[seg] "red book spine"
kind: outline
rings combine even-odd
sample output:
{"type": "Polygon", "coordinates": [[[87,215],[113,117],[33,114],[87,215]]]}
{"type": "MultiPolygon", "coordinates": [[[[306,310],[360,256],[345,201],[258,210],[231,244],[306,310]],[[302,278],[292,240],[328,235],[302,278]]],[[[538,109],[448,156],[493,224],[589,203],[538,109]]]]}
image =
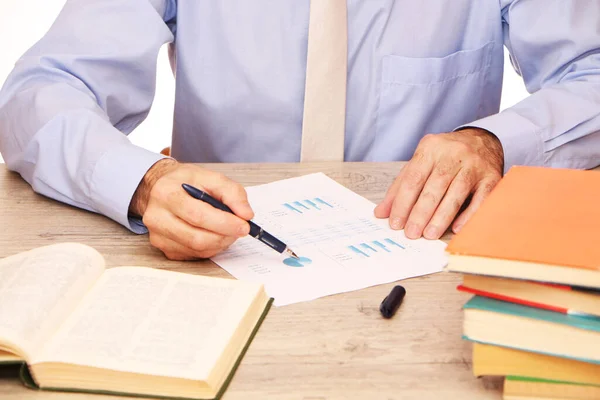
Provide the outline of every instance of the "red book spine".
{"type": "Polygon", "coordinates": [[[483,291],[467,287],[461,284],[456,287],[460,291],[482,296],[492,298],[503,301],[520,304],[531,307],[543,309],[565,314],[570,314],[568,309],[545,304],[534,302],[529,301],[522,299],[514,297],[506,296],[500,294],[483,291]]]}

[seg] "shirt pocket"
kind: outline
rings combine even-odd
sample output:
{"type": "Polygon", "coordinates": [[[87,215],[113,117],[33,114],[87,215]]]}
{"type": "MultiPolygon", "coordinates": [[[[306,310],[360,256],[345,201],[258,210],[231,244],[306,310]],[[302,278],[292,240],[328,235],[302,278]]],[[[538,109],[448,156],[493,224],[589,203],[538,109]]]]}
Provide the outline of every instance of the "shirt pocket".
{"type": "Polygon", "coordinates": [[[387,55],[382,58],[379,100],[377,116],[375,150],[382,160],[408,160],[422,136],[428,133],[448,132],[463,124],[471,122],[484,116],[480,101],[485,92],[487,73],[491,63],[494,42],[490,42],[478,48],[459,51],[441,58],[415,58],[396,55],[387,55]]]}

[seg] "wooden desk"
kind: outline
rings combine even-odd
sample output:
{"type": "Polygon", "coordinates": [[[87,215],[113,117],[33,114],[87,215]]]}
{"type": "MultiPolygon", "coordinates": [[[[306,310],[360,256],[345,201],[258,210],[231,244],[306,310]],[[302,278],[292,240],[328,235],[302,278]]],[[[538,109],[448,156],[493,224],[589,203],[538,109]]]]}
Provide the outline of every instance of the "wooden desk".
{"type": "MultiPolygon", "coordinates": [[[[387,400],[397,399],[436,400],[501,399],[501,381],[496,379],[477,379],[471,375],[471,345],[461,339],[462,325],[461,307],[468,297],[455,289],[461,277],[451,274],[442,273],[403,281],[408,296],[393,320],[383,320],[377,308],[393,285],[388,284],[299,304],[272,309],[251,346],[226,393],[224,400],[244,400],[287,399],[319,400],[332,399],[387,400]]],[[[0,164],[0,258],[39,246],[66,241],[77,241],[93,246],[105,256],[109,266],[132,264],[214,276],[230,276],[211,262],[170,262],[150,246],[146,236],[137,236],[107,218],[63,205],[36,195],[18,175],[9,172],[0,164]]],[[[322,164],[210,165],[215,169],[246,185],[254,185],[313,172],[321,171],[358,193],[374,201],[380,201],[401,167],[400,163],[328,163],[322,164]]],[[[37,392],[23,387],[14,368],[0,368],[0,400],[105,400],[118,398],[108,396],[37,392]]]]}

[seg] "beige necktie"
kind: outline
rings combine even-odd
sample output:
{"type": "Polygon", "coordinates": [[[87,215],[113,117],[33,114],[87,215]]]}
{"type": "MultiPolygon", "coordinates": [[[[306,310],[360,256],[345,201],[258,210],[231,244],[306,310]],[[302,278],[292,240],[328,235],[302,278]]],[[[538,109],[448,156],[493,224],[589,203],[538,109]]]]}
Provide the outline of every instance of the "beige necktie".
{"type": "Polygon", "coordinates": [[[301,161],[344,161],[344,147],[347,65],[347,0],[311,0],[309,29],[302,138],[301,161]]]}

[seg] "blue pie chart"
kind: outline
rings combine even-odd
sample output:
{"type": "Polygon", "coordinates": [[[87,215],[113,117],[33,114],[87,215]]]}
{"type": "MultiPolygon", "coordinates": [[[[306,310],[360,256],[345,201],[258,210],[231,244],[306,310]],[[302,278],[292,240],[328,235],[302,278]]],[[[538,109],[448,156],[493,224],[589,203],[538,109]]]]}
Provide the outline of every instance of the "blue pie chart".
{"type": "Polygon", "coordinates": [[[312,260],[306,257],[299,257],[299,259],[295,259],[295,258],[290,257],[283,260],[283,263],[288,266],[293,267],[302,267],[306,264],[308,264],[312,263],[312,260]]]}

